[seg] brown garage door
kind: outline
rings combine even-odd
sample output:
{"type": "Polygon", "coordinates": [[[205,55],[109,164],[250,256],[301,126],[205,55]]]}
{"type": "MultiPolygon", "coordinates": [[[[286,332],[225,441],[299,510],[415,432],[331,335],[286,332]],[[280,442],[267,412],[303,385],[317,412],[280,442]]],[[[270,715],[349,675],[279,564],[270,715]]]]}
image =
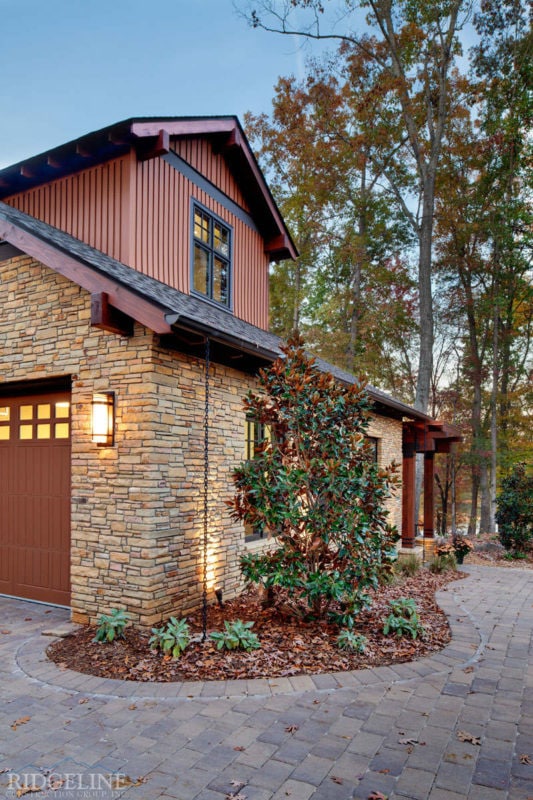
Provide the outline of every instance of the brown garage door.
{"type": "Polygon", "coordinates": [[[7,398],[0,396],[0,593],[46,602],[68,605],[70,601],[70,394],[57,392],[45,394],[7,398]]]}

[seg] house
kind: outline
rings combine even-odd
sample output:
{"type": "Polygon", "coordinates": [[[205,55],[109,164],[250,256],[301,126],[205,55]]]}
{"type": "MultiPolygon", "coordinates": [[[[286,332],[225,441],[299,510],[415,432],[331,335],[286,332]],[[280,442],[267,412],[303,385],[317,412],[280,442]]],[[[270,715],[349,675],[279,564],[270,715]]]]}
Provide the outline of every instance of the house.
{"type": "MultiPolygon", "coordinates": [[[[244,458],[247,424],[240,399],[256,383],[257,368],[274,360],[281,341],[268,332],[268,262],[298,254],[236,118],[138,118],[112,125],[0,171],[0,593],[71,607],[74,621],[88,621],[116,606],[126,607],[141,625],[153,625],[173,613],[186,613],[217,588],[230,596],[240,585],[239,557],[246,549],[265,546],[228,517],[223,501],[232,493],[231,470],[244,458]]],[[[403,463],[403,494],[391,502],[392,519],[401,526],[404,548],[414,544],[414,453],[426,452],[425,529],[432,535],[433,453],[447,450],[456,432],[370,386],[375,406],[370,431],[379,461],[403,463]]],[[[352,381],[352,376],[333,369],[339,380],[352,381]]]]}

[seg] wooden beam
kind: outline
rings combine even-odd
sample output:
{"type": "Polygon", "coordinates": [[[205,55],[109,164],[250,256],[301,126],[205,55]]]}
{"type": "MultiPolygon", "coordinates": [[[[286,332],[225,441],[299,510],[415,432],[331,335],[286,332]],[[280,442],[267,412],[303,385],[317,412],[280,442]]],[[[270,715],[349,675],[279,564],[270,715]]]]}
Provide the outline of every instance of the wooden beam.
{"type": "Polygon", "coordinates": [[[265,253],[270,254],[274,254],[277,252],[288,249],[290,247],[290,243],[288,238],[285,234],[281,234],[265,243],[265,253]]]}
{"type": "Polygon", "coordinates": [[[134,329],[134,320],[129,316],[114,307],[109,302],[108,294],[104,292],[96,292],[91,295],[91,325],[100,329],[126,336],[132,336],[134,329]]]}
{"type": "Polygon", "coordinates": [[[167,154],[170,150],[170,140],[169,133],[162,128],[156,138],[140,139],[136,144],[136,150],[138,161],[144,161],[167,154]]]}
{"type": "Polygon", "coordinates": [[[85,145],[78,143],[76,146],[76,154],[84,158],[90,158],[94,157],[94,153],[92,149],[89,148],[85,145]]]}
{"type": "Polygon", "coordinates": [[[163,334],[172,332],[172,327],[164,320],[168,310],[157,303],[135,292],[117,281],[33,234],[9,222],[0,219],[0,237],[58,273],[63,275],[91,293],[107,292],[110,304],[156,333],[163,334]]]}
{"type": "Polygon", "coordinates": [[[48,156],[46,162],[48,166],[53,168],[55,169],[59,169],[63,166],[61,162],[56,158],[51,157],[53,156],[48,156]]]}

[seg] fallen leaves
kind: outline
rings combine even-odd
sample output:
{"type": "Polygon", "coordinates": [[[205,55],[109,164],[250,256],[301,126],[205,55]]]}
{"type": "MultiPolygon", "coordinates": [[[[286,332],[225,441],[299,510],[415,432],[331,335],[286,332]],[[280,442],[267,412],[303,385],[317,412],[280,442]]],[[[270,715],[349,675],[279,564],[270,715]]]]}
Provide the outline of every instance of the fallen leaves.
{"type": "Polygon", "coordinates": [[[27,723],[31,720],[31,716],[24,716],[14,721],[11,725],[12,730],[17,730],[18,727],[27,723]]]}
{"type": "Polygon", "coordinates": [[[524,765],[533,765],[533,761],[528,754],[521,754],[519,757],[520,763],[524,765]]]}
{"type": "Polygon", "coordinates": [[[457,737],[460,741],[464,742],[468,742],[474,745],[481,746],[481,741],[479,737],[476,737],[470,733],[465,731],[457,731],[457,737]]]}
{"type": "Polygon", "coordinates": [[[147,782],[147,778],[143,776],[140,776],[135,779],[132,778],[128,775],[120,775],[116,776],[110,776],[113,780],[113,789],[115,790],[123,788],[137,787],[147,782]]]}
{"type": "Polygon", "coordinates": [[[331,778],[331,780],[335,783],[339,785],[342,785],[343,783],[343,779],[337,776],[332,775],[331,778]]]}
{"type": "MultiPolygon", "coordinates": [[[[358,617],[358,631],[368,638],[365,654],[340,652],[336,644],[337,630],[334,626],[296,620],[273,608],[263,608],[259,597],[251,591],[225,603],[223,608],[209,607],[208,630],[222,629],[225,620],[238,619],[253,622],[262,644],[261,649],[248,653],[233,651],[217,651],[213,642],[194,641],[179,660],[165,659],[149,649],[148,636],[133,628],[127,629],[125,638],[109,644],[94,643],[94,628],[83,627],[73,635],[50,644],[46,653],[59,667],[97,676],[149,682],[156,682],[269,678],[350,670],[396,663],[421,657],[439,650],[449,642],[450,632],[446,618],[436,605],[434,592],[456,577],[450,574],[439,576],[423,571],[396,585],[379,587],[373,594],[373,606],[358,617]],[[388,612],[389,600],[408,595],[416,599],[427,635],[423,640],[411,640],[386,637],[382,635],[382,619],[388,612]]],[[[188,617],[192,632],[201,631],[201,614],[188,617]]],[[[313,699],[313,705],[320,705],[321,699],[313,699]]]]}
{"type": "Polygon", "coordinates": [[[299,726],[297,725],[289,725],[285,728],[285,732],[292,734],[299,730],[299,726]]]}
{"type": "Polygon", "coordinates": [[[368,796],[367,800],[388,800],[388,796],[378,791],[374,791],[368,796]]]}

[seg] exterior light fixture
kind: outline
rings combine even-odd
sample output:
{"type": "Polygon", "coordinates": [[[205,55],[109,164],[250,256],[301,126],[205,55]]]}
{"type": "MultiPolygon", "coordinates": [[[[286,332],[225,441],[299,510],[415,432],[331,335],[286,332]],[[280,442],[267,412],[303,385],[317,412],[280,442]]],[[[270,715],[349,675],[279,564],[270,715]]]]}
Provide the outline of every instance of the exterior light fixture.
{"type": "Polygon", "coordinates": [[[221,587],[217,587],[216,589],[215,587],[215,596],[217,601],[220,608],[224,608],[223,597],[223,591],[221,587]]]}
{"type": "Polygon", "coordinates": [[[93,394],[92,405],[92,441],[99,446],[104,447],[108,447],[113,446],[114,442],[115,392],[102,392],[93,394]]]}

